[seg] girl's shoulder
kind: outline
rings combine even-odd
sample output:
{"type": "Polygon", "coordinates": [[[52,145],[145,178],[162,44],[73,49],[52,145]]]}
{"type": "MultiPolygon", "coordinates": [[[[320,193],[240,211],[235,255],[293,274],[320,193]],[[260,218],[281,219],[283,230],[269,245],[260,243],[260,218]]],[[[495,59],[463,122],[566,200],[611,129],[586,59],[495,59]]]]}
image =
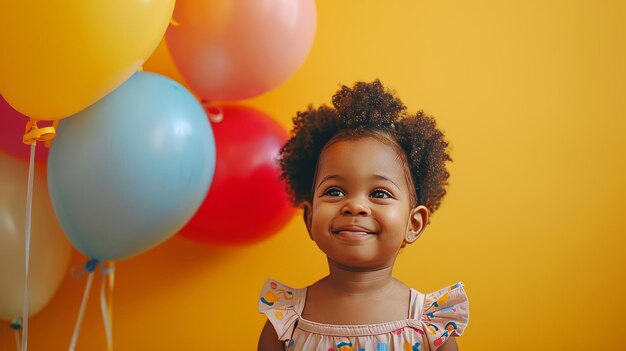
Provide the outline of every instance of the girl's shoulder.
{"type": "Polygon", "coordinates": [[[258,302],[258,306],[259,312],[265,314],[274,327],[280,340],[284,340],[285,336],[289,335],[303,310],[306,293],[306,288],[300,289],[295,289],[281,283],[273,279],[268,279],[264,284],[258,302]]]}
{"type": "Polygon", "coordinates": [[[417,292],[421,308],[416,314],[414,318],[419,320],[427,334],[431,347],[440,347],[446,339],[451,336],[459,336],[463,334],[469,322],[469,301],[462,281],[455,284],[447,286],[434,292],[424,294],[417,292]]]}

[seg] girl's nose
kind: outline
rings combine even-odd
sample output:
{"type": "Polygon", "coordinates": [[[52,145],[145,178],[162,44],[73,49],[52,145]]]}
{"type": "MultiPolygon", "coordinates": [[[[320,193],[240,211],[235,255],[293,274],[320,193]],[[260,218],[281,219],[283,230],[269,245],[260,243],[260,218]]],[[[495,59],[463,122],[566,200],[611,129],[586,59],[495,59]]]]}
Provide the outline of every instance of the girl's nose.
{"type": "Polygon", "coordinates": [[[371,213],[371,209],[367,206],[363,204],[362,200],[356,199],[352,200],[348,200],[343,206],[341,211],[343,215],[356,216],[369,216],[371,213]]]}

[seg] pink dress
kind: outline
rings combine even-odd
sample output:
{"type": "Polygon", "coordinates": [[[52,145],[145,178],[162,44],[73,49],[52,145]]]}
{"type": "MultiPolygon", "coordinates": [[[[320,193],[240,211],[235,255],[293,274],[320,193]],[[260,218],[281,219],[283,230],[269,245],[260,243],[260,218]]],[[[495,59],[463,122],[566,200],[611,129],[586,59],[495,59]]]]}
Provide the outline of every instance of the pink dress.
{"type": "Polygon", "coordinates": [[[294,289],[272,280],[267,280],[264,286],[259,301],[259,311],[265,314],[274,327],[280,340],[285,342],[285,349],[291,351],[309,350],[332,351],[418,351],[437,350],[449,336],[460,336],[466,327],[469,319],[468,302],[463,283],[459,283],[428,294],[423,294],[413,289],[410,290],[410,318],[397,321],[365,325],[332,325],[319,323],[307,320],[301,317],[306,297],[306,288],[294,289]]]}

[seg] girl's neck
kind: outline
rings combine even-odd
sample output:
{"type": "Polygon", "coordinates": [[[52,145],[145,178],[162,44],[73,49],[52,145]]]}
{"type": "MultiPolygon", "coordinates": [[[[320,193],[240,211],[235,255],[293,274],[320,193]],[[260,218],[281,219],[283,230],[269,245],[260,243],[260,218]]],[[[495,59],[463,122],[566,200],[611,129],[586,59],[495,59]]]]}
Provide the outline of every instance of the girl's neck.
{"type": "Polygon", "coordinates": [[[330,274],[325,280],[329,288],[335,292],[350,295],[376,295],[388,292],[392,289],[397,288],[398,281],[392,276],[393,265],[375,270],[356,270],[350,267],[343,266],[329,260],[329,266],[330,274]]]}

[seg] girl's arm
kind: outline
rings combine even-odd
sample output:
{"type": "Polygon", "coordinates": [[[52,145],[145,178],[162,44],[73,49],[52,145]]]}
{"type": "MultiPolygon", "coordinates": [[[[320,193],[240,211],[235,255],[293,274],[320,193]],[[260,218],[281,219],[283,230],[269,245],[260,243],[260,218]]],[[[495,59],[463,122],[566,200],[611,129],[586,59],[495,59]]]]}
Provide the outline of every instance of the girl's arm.
{"type": "Polygon", "coordinates": [[[447,339],[442,346],[438,348],[438,351],[458,351],[458,347],[456,342],[455,337],[451,337],[447,339]]]}
{"type": "Polygon", "coordinates": [[[276,332],[272,324],[268,321],[267,321],[261,333],[258,344],[258,351],[283,351],[283,343],[279,340],[276,332]]]}

